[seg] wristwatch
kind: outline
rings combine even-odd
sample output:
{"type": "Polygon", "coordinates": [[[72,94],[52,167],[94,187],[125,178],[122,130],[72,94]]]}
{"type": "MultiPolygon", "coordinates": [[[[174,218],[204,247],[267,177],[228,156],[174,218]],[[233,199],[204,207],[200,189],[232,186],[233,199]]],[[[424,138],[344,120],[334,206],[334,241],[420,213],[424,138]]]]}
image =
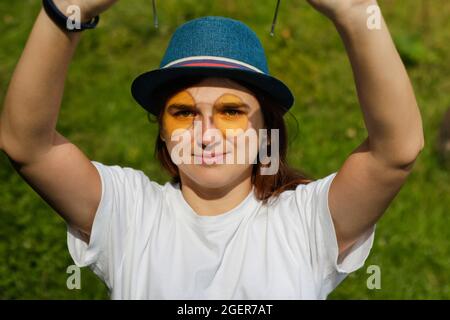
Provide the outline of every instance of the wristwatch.
{"type": "Polygon", "coordinates": [[[82,23],[81,21],[77,21],[70,18],[65,15],[60,11],[52,0],[43,0],[43,7],[47,14],[55,24],[65,31],[72,32],[79,32],[88,29],[92,29],[96,27],[99,21],[99,16],[94,17],[91,21],[82,23]]]}

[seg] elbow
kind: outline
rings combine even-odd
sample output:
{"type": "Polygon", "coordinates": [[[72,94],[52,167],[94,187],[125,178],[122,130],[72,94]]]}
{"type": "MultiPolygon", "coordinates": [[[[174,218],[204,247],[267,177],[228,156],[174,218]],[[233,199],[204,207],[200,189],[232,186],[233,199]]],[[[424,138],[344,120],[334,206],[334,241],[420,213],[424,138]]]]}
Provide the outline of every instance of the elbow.
{"type": "Polygon", "coordinates": [[[17,134],[13,134],[5,129],[0,127],[0,150],[7,155],[8,158],[18,167],[24,166],[28,164],[32,163],[39,159],[42,155],[48,152],[52,147],[52,143],[40,143],[39,139],[36,139],[24,137],[18,137],[17,134]]]}
{"type": "Polygon", "coordinates": [[[411,124],[410,128],[408,133],[403,132],[401,138],[400,136],[396,137],[394,134],[393,140],[388,144],[390,145],[389,149],[393,150],[392,157],[394,167],[398,168],[404,171],[409,172],[412,170],[414,165],[425,147],[425,138],[424,134],[423,125],[419,114],[419,121],[411,124]]]}
{"type": "Polygon", "coordinates": [[[8,139],[5,139],[5,135],[1,133],[1,127],[0,129],[0,151],[4,153],[8,158],[14,162],[19,163],[20,161],[19,162],[20,156],[19,158],[16,151],[16,147],[9,142],[8,139]]]}
{"type": "Polygon", "coordinates": [[[5,151],[3,140],[2,127],[2,119],[0,115],[0,151],[6,152],[5,151]]]}
{"type": "Polygon", "coordinates": [[[29,158],[29,153],[28,148],[22,146],[20,142],[13,138],[11,136],[7,131],[4,126],[2,128],[1,117],[0,119],[0,150],[13,162],[18,165],[25,164],[29,158]]]}
{"type": "Polygon", "coordinates": [[[20,144],[12,142],[3,136],[4,137],[0,137],[2,140],[1,144],[0,149],[14,164],[20,167],[30,162],[31,159],[30,152],[25,149],[27,148],[23,148],[20,144]]]}
{"type": "Polygon", "coordinates": [[[423,150],[425,146],[425,140],[423,135],[421,135],[421,139],[420,137],[419,141],[416,146],[415,150],[413,154],[413,157],[412,162],[414,163],[417,159],[423,150]]]}
{"type": "Polygon", "coordinates": [[[384,167],[388,169],[392,169],[406,173],[410,173],[425,146],[424,139],[420,139],[414,140],[410,140],[399,144],[384,146],[380,146],[379,148],[375,148],[371,149],[374,157],[379,161],[383,163],[384,167]]]}
{"type": "Polygon", "coordinates": [[[425,146],[425,143],[423,138],[418,141],[417,143],[413,144],[404,150],[398,158],[394,163],[394,166],[399,169],[406,172],[411,172],[416,162],[419,157],[425,146]]]}
{"type": "Polygon", "coordinates": [[[8,147],[8,140],[6,139],[5,128],[2,117],[0,115],[0,150],[10,158],[11,158],[10,153],[10,151],[11,147],[8,147]]]}

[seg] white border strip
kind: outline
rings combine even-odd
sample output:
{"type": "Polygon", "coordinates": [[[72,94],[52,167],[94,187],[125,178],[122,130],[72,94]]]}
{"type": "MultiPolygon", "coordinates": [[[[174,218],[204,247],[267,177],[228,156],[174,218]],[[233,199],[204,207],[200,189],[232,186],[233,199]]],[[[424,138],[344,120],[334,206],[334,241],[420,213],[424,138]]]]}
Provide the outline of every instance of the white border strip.
{"type": "Polygon", "coordinates": [[[243,62],[236,60],[222,57],[208,56],[191,56],[193,57],[189,57],[176,60],[164,66],[163,68],[167,68],[175,64],[177,64],[183,62],[197,60],[203,60],[205,59],[210,60],[214,60],[220,62],[220,61],[234,63],[256,71],[256,72],[264,74],[264,72],[257,68],[253,66],[243,62]]]}

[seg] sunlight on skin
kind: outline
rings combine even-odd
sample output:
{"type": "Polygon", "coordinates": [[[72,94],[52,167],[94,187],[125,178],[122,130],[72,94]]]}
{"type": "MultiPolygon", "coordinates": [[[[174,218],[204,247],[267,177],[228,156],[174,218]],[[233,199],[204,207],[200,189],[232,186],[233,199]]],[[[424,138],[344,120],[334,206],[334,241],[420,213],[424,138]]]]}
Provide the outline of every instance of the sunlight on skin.
{"type": "MultiPolygon", "coordinates": [[[[213,121],[216,128],[220,130],[223,136],[226,137],[226,130],[232,130],[232,133],[241,128],[244,132],[248,127],[248,115],[244,110],[249,107],[238,96],[231,94],[225,94],[218,98],[214,105],[213,121]]],[[[170,98],[166,105],[163,117],[163,125],[166,132],[170,137],[176,129],[185,129],[187,130],[193,127],[194,120],[196,116],[196,104],[194,99],[188,91],[181,91],[170,98]]]]}
{"type": "Polygon", "coordinates": [[[186,111],[190,110],[191,111],[195,109],[195,102],[193,97],[186,91],[182,91],[170,98],[166,105],[165,112],[163,116],[163,127],[166,132],[167,136],[172,136],[173,131],[180,129],[188,129],[192,127],[194,119],[194,116],[190,113],[189,115],[186,111]],[[180,114],[176,115],[178,111],[180,114]]]}
{"type": "Polygon", "coordinates": [[[235,130],[242,129],[244,132],[248,127],[248,114],[244,113],[245,104],[240,98],[232,94],[225,94],[216,101],[215,105],[219,110],[214,113],[213,120],[215,125],[222,133],[225,138],[227,129],[235,131],[235,130]],[[227,108],[232,108],[232,109],[227,111],[227,108]]]}

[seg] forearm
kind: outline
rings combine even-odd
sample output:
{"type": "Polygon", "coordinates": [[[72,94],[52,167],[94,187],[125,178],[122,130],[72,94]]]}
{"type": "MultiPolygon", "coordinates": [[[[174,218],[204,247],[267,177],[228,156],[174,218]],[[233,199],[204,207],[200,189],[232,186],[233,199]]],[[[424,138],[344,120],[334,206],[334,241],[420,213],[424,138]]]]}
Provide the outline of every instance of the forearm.
{"type": "Polygon", "coordinates": [[[0,119],[0,139],[2,143],[2,147],[11,157],[19,160],[36,155],[47,150],[51,147],[55,134],[55,130],[64,88],[64,84],[68,68],[80,38],[80,33],[70,33],[62,31],[49,19],[44,10],[41,10],[34,25],[25,47],[11,79],[4,103],[4,107],[0,119]]]}
{"type": "MultiPolygon", "coordinates": [[[[390,165],[402,167],[414,161],[423,146],[423,132],[421,116],[408,75],[393,42],[384,20],[382,19],[381,29],[368,30],[367,23],[368,15],[366,11],[367,6],[361,6],[335,19],[334,22],[344,42],[352,67],[359,99],[369,137],[368,141],[370,150],[375,156],[390,165]]],[[[376,4],[376,0],[371,3],[376,4]]]]}

